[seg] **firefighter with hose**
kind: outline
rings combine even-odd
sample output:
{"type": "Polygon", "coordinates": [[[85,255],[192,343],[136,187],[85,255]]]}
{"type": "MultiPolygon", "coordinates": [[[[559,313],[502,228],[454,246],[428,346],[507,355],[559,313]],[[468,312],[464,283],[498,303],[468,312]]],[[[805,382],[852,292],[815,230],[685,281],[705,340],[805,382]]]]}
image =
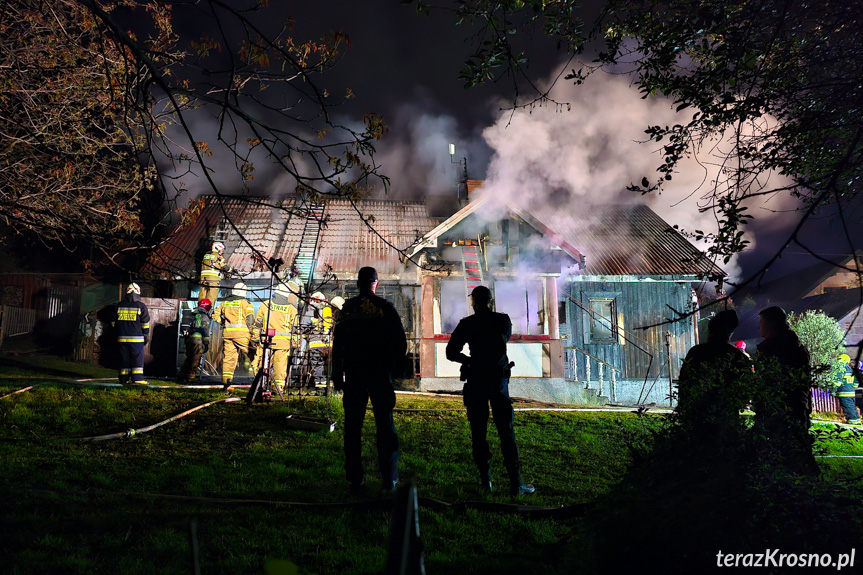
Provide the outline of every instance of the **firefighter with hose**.
{"type": "Polygon", "coordinates": [[[223,344],[222,381],[225,391],[231,385],[240,356],[245,354],[249,345],[251,332],[254,328],[255,320],[255,310],[246,298],[247,289],[244,283],[238,282],[232,289],[232,294],[217,306],[213,314],[213,320],[222,326],[223,344]]]}
{"type": "Polygon", "coordinates": [[[205,298],[199,302],[198,308],[188,313],[184,312],[184,317],[181,326],[181,332],[184,337],[186,358],[178,376],[178,383],[184,384],[193,383],[198,371],[202,359],[209,349],[209,331],[211,318],[210,314],[212,306],[211,300],[205,298]]]}

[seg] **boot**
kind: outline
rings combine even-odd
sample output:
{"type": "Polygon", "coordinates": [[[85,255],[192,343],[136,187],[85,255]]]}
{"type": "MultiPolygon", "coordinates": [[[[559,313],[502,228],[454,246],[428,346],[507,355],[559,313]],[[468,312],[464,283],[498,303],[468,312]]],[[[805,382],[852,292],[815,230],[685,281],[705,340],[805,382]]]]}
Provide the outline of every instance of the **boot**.
{"type": "Polygon", "coordinates": [[[479,475],[480,491],[484,493],[493,493],[493,488],[492,477],[489,469],[480,469],[479,475]]]}
{"type": "Polygon", "coordinates": [[[536,488],[531,484],[524,483],[521,478],[519,466],[515,466],[508,469],[510,481],[510,492],[511,496],[534,494],[536,488]]]}

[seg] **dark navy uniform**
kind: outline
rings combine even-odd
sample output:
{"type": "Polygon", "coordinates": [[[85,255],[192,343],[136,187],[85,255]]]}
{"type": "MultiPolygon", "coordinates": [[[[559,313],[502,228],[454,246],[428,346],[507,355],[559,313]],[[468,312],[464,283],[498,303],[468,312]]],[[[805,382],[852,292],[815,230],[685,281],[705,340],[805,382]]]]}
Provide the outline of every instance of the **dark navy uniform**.
{"type": "Polygon", "coordinates": [[[185,327],[185,353],[186,357],[178,377],[179,383],[189,383],[193,382],[203,357],[209,349],[209,334],[211,318],[209,311],[203,307],[199,306],[195,310],[190,312],[189,325],[185,327]]]}
{"type": "Polygon", "coordinates": [[[399,440],[393,421],[393,409],[395,405],[395,394],[392,384],[392,372],[401,367],[407,348],[405,333],[399,316],[393,305],[369,291],[346,301],[334,327],[332,353],[334,381],[338,389],[343,378],[345,423],[344,438],[345,466],[348,481],[354,486],[362,484],[364,472],[361,457],[361,434],[367,403],[371,398],[377,433],[377,446],[379,465],[385,488],[398,481],[399,440]]]}
{"type": "Polygon", "coordinates": [[[512,324],[508,315],[481,308],[473,315],[463,318],[456,327],[446,347],[446,356],[449,360],[467,365],[467,379],[464,389],[464,401],[471,430],[473,458],[481,473],[488,473],[491,454],[487,441],[487,427],[489,415],[489,404],[500,439],[505,466],[512,477],[518,475],[519,465],[519,453],[514,432],[514,414],[509,393],[509,371],[505,345],[512,335],[512,324]],[[461,352],[465,344],[469,346],[470,358],[461,352]]]}
{"type": "Polygon", "coordinates": [[[125,384],[131,379],[132,383],[143,383],[144,348],[149,339],[150,319],[147,307],[137,293],[127,293],[124,300],[118,304],[115,320],[113,324],[116,330],[120,357],[119,383],[125,384]]]}

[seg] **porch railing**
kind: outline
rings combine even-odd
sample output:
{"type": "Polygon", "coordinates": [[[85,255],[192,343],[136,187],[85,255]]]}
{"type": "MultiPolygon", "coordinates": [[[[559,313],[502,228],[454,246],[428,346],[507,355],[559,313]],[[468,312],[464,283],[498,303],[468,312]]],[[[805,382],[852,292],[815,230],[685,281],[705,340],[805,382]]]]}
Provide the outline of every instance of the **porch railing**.
{"type": "Polygon", "coordinates": [[[604,383],[606,369],[610,374],[610,382],[611,402],[617,402],[616,389],[617,375],[622,373],[622,370],[578,347],[574,346],[568,346],[564,348],[569,357],[567,357],[574,380],[577,376],[579,363],[579,355],[585,356],[581,359],[584,361],[585,371],[585,389],[594,389],[591,387],[592,375],[592,362],[595,362],[598,374],[598,384],[597,395],[600,396],[604,395],[604,383]]]}

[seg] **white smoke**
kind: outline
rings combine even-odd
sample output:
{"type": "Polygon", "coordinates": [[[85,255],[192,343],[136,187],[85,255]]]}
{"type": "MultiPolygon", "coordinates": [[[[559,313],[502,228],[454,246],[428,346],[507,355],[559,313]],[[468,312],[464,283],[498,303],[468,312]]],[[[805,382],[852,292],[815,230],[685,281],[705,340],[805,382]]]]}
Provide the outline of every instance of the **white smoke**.
{"type": "MultiPolygon", "coordinates": [[[[571,107],[548,103],[501,114],[495,124],[485,129],[483,136],[494,152],[488,171],[484,191],[503,201],[513,200],[524,206],[549,202],[549,191],[564,190],[569,194],[554,194],[555,203],[568,196],[568,203],[554,207],[587,218],[591,216],[579,207],[588,204],[646,203],[669,223],[690,232],[698,230],[708,233],[718,230],[714,213],[698,211],[704,203],[703,198],[722,171],[715,158],[722,147],[700,150],[695,156],[682,161],[672,179],[661,192],[642,195],[625,190],[629,184],[640,182],[643,176],[654,181],[658,175],[656,169],[663,161],[657,143],[646,143],[645,129],[651,125],[671,125],[685,122],[689,117],[674,112],[668,100],[663,98],[641,98],[626,75],[596,74],[580,87],[560,83],[550,92],[554,101],[571,103],[571,107]]],[[[760,230],[780,224],[769,210],[786,210],[794,204],[786,198],[766,197],[753,205],[760,230]]],[[[733,258],[727,265],[717,261],[734,279],[742,272],[733,258]]],[[[754,247],[754,237],[749,233],[747,238],[754,247]]],[[[693,242],[703,249],[707,245],[703,242],[693,242]]]]}
{"type": "MultiPolygon", "coordinates": [[[[469,163],[468,171],[474,163],[482,166],[488,158],[488,151],[482,140],[482,134],[466,132],[460,128],[456,119],[450,115],[433,112],[439,107],[425,95],[419,93],[413,100],[402,105],[391,118],[384,118],[390,130],[377,146],[375,160],[381,173],[390,178],[391,185],[388,197],[394,199],[421,199],[428,196],[451,196],[454,201],[457,197],[457,185],[463,178],[465,157],[469,163]],[[456,153],[451,158],[449,151],[449,143],[456,143],[456,153]]],[[[375,197],[385,197],[379,193],[374,193],[375,197]]]]}

